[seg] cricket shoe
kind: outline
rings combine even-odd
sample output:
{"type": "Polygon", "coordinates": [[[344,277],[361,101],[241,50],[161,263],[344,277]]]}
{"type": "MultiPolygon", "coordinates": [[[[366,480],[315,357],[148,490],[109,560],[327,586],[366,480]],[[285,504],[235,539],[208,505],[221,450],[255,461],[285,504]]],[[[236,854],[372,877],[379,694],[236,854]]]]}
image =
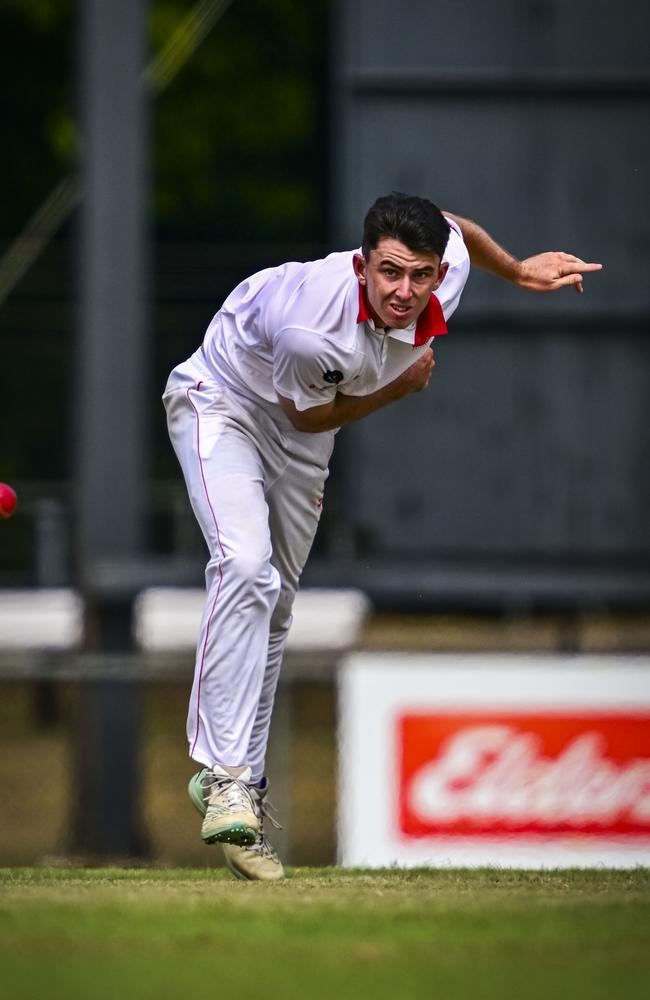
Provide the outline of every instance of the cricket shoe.
{"type": "Polygon", "coordinates": [[[200,835],[206,844],[217,842],[235,844],[243,846],[254,844],[260,826],[251,794],[246,782],[250,780],[251,772],[249,767],[228,770],[222,766],[215,764],[212,769],[204,768],[190,779],[188,790],[191,801],[204,817],[200,835]],[[235,774],[230,771],[240,772],[235,774]]]}
{"type": "Polygon", "coordinates": [[[281,826],[270,812],[273,808],[267,800],[268,782],[264,777],[262,785],[250,786],[250,792],[259,824],[259,830],[253,844],[249,846],[240,846],[226,843],[222,844],[227,866],[237,878],[248,880],[275,881],[284,878],[284,870],[280,859],[265,835],[264,828],[265,820],[279,830],[281,826]]]}

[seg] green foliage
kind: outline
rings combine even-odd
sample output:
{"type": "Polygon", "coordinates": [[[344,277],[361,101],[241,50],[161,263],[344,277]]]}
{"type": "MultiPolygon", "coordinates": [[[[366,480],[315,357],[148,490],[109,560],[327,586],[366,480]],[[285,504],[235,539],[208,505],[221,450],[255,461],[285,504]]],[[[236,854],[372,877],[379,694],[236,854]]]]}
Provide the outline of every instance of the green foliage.
{"type": "Polygon", "coordinates": [[[9,238],[19,231],[73,162],[76,147],[74,117],[73,67],[75,63],[73,36],[76,4],[71,0],[5,0],[0,7],[0,89],[4,96],[2,126],[4,156],[0,160],[0,186],[4,195],[0,202],[0,238],[9,238]]]}
{"type": "MultiPolygon", "coordinates": [[[[322,235],[324,181],[326,166],[321,137],[324,128],[326,80],[326,0],[314,0],[308,5],[264,0],[242,0],[234,3],[174,82],[158,100],[154,110],[155,214],[161,233],[223,241],[317,239],[322,235]]],[[[176,5],[168,2],[153,5],[151,18],[153,42],[160,47],[172,29],[176,5]]]]}
{"type": "Polygon", "coordinates": [[[10,11],[39,33],[46,35],[59,28],[66,23],[74,6],[73,0],[3,0],[4,11],[10,11]]]}
{"type": "MultiPolygon", "coordinates": [[[[153,119],[151,159],[153,224],[160,234],[177,238],[246,241],[317,239],[321,237],[326,166],[320,141],[325,124],[327,0],[313,0],[308,4],[262,0],[236,0],[152,105],[153,119]]],[[[65,172],[75,165],[79,143],[76,120],[78,47],[77,28],[81,0],[5,0],[0,9],[0,77],[6,100],[3,115],[4,144],[11,152],[0,161],[1,188],[12,195],[0,201],[0,237],[16,234],[65,172]]],[[[161,50],[195,4],[184,0],[151,0],[149,5],[150,59],[161,50]]]]}

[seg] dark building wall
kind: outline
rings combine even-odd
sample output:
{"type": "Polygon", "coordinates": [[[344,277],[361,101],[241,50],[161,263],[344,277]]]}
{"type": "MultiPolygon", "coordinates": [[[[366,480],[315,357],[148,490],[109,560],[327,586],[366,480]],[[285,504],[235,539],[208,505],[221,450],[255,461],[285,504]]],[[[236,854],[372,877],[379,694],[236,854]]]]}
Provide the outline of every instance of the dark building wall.
{"type": "Polygon", "coordinates": [[[426,195],[448,210],[473,217],[520,257],[547,249],[565,249],[605,264],[603,273],[587,278],[585,296],[569,291],[535,296],[474,270],[448,336],[435,342],[438,367],[426,392],[345,430],[341,436],[347,534],[358,562],[376,559],[383,570],[373,580],[403,578],[406,601],[409,575],[399,573],[400,560],[416,561],[420,570],[411,596],[444,600],[447,585],[462,572],[459,601],[474,599],[473,584],[501,599],[500,575],[517,567],[510,589],[579,604],[588,593],[605,603],[625,591],[628,600],[646,600],[650,578],[650,395],[648,179],[650,175],[650,9],[641,0],[627,0],[616,8],[599,0],[459,1],[449,4],[407,0],[399,5],[363,0],[355,5],[339,4],[334,43],[334,214],[337,242],[356,246],[364,211],[377,195],[395,189],[426,195]],[[540,577],[540,566],[552,567],[556,590],[540,577]],[[587,565],[591,584],[575,573],[587,565]]]}

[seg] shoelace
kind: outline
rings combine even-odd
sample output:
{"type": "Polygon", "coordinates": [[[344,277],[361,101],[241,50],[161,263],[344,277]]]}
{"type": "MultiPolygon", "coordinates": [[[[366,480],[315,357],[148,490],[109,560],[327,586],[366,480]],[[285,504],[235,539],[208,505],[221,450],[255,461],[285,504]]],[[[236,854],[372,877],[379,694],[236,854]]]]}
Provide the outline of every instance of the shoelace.
{"type": "Polygon", "coordinates": [[[273,804],[264,797],[260,797],[255,804],[257,807],[258,817],[260,821],[260,828],[262,828],[264,820],[268,818],[271,824],[274,828],[279,830],[283,828],[274,815],[277,811],[273,804]]]}
{"type": "Polygon", "coordinates": [[[259,830],[254,843],[247,849],[262,856],[277,857],[276,853],[267,839],[264,834],[264,823],[267,818],[274,828],[279,830],[284,829],[272,813],[276,811],[274,806],[265,797],[260,797],[252,796],[256,813],[259,821],[259,830]]]}
{"type": "Polygon", "coordinates": [[[202,785],[208,797],[208,802],[215,785],[218,787],[223,797],[224,803],[228,808],[244,808],[249,809],[254,806],[250,792],[246,784],[234,776],[221,776],[210,772],[202,779],[202,785]]]}

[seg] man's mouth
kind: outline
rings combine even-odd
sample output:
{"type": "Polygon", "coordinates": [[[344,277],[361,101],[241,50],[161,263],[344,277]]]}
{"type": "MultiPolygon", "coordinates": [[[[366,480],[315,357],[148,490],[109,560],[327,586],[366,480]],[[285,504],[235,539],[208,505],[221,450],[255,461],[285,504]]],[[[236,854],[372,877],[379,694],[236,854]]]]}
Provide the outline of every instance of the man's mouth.
{"type": "Polygon", "coordinates": [[[390,303],[389,306],[389,313],[393,324],[400,327],[405,323],[407,324],[412,320],[413,306],[407,306],[402,304],[390,303]]]}

